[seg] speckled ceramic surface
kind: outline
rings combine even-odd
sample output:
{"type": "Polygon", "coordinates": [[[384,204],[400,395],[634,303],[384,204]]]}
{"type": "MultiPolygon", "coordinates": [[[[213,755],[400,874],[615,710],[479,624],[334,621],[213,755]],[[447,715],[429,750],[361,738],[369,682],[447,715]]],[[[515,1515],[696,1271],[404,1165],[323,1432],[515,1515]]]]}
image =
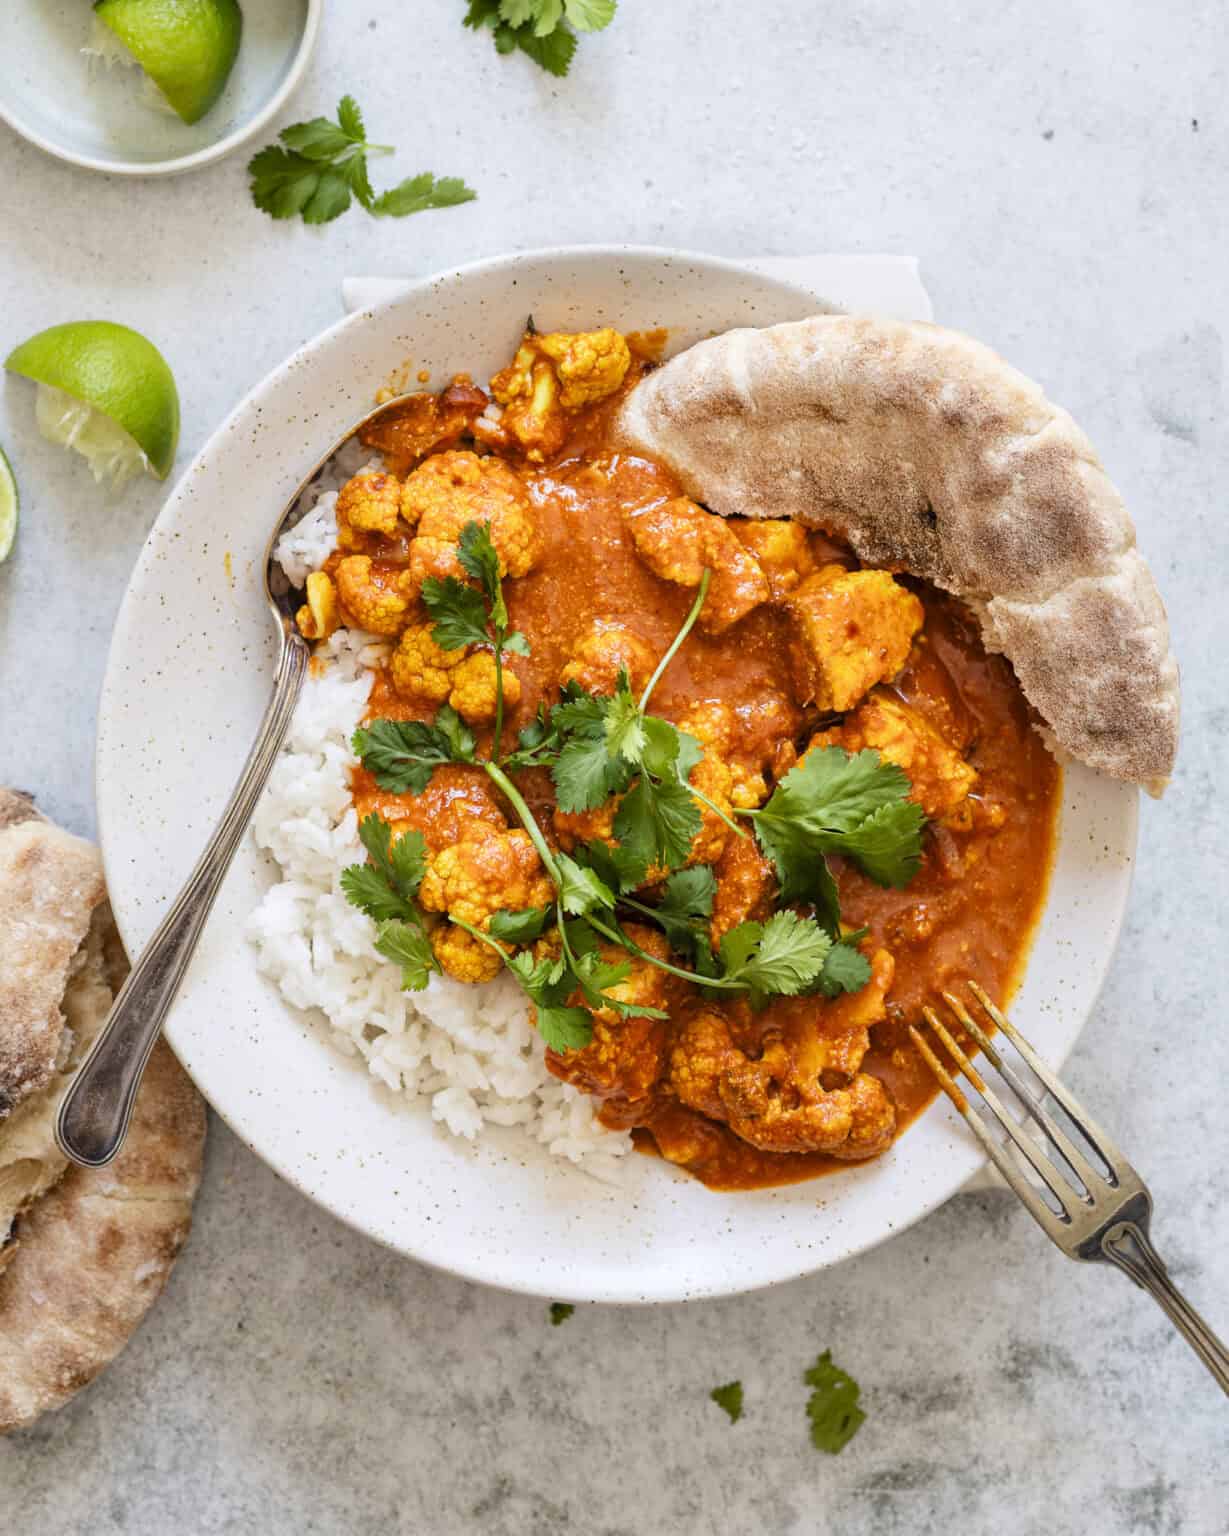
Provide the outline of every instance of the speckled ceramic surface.
{"type": "MultiPolygon", "coordinates": [[[[116,626],[101,702],[97,758],[98,811],[111,895],[128,949],[143,945],[211,829],[245,756],[267,697],[275,643],[261,592],[260,552],[286,498],[327,444],[364,411],[389,372],[408,360],[438,381],[463,368],[482,378],[507,358],[530,311],[542,327],[670,327],[673,347],[735,324],[767,324],[814,311],[814,299],[799,289],[717,260],[640,249],[528,253],[439,274],[379,309],[358,314],[306,345],[248,396],[200,453],[168,500],[138,562],[116,626]]],[[[250,842],[240,852],[167,1027],[172,1044],[211,1102],[247,1142],[286,1177],[337,1215],[400,1251],[472,1279],[547,1296],[635,1303],[738,1292],[811,1272],[875,1244],[933,1208],[959,1188],[979,1164],[972,1142],[944,1104],[934,1106],[883,1159],[814,1183],[753,1194],[714,1194],[656,1159],[631,1158],[622,1189],[606,1188],[509,1132],[490,1132],[476,1149],[443,1135],[425,1109],[387,1097],[352,1060],[340,1058],[258,973],[242,927],[272,873],[250,842]]],[[[1128,893],[1138,811],[1135,792],[1074,767],[1067,772],[1060,849],[1049,903],[1014,1015],[1050,1060],[1064,1058],[1094,1000],[1112,953],[1128,893]]]]}
{"type": "Polygon", "coordinates": [[[140,71],[92,62],[82,51],[91,38],[91,10],[84,0],[22,2],[0,6],[0,117],[39,148],[75,165],[112,174],[146,176],[176,174],[212,163],[243,144],[279,112],[307,69],[320,27],[324,0],[265,0],[244,7],[244,28],[239,57],[220,99],[201,121],[190,125],[144,100],[140,71]]]}

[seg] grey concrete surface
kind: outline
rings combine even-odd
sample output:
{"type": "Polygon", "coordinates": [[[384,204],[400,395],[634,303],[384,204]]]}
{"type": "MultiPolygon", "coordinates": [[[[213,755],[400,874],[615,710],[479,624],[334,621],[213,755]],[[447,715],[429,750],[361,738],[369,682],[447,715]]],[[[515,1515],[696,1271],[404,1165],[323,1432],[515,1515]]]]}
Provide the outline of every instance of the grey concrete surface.
{"type": "MultiPolygon", "coordinates": [[[[287,120],[331,109],[343,89],[359,95],[375,137],[401,146],[392,170],[464,174],[481,192],[477,204],[396,224],[352,214],[323,231],[271,224],[248,203],[241,158],[168,185],[100,179],[62,167],[0,130],[0,344],[59,320],[96,314],[133,323],[159,341],[178,372],[185,412],[182,465],[241,393],[299,342],[336,317],[344,272],[406,273],[532,244],[624,238],[727,253],[894,249],[918,254],[940,317],[995,344],[1078,415],[1124,490],[1168,602],[1186,682],[1181,771],[1163,803],[1146,805],[1130,921],[1108,985],[1069,1073],[1153,1181],[1160,1243],[1191,1294],[1228,1328],[1225,1084],[1229,1064],[1218,971],[1228,925],[1225,664],[1229,632],[1224,404],[1229,34],[1219,0],[1035,0],[1031,5],[624,0],[610,31],[583,43],[573,77],[560,85],[460,28],[463,0],[332,0],[319,57],[287,120]]],[[[1229,1408],[1146,1300],[1114,1274],[1077,1269],[1048,1248],[1005,1195],[966,1196],[876,1253],[765,1295],[634,1313],[589,1307],[552,1329],[544,1305],[475,1288],[396,1259],[313,1210],[215,1124],[194,1236],[162,1302],[112,1370],[65,1411],[0,1444],[3,1526],[31,1533],[594,1533],[774,1533],[1221,1536],[1229,1529],[1229,1408]],[[819,1456],[806,1441],[801,1370],[825,1346],[863,1383],[868,1421],[840,1459],[819,1456]],[[733,1376],[746,1383],[747,1415],[732,1428],[705,1394],[733,1376]]],[[[0,576],[0,780],[36,789],[50,814],[90,831],[93,717],[109,632],[129,568],[160,503],[153,482],[114,500],[36,435],[28,387],[9,379],[0,392],[0,433],[24,489],[22,541],[0,576]]]]}

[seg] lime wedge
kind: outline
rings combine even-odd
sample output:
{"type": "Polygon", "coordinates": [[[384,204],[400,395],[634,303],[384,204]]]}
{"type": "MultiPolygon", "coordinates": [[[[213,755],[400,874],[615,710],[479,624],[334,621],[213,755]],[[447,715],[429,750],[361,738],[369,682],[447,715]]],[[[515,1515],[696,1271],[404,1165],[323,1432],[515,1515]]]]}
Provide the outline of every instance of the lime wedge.
{"type": "Polygon", "coordinates": [[[5,361],[5,369],[39,384],[38,423],[43,435],[84,455],[99,482],[108,477],[116,487],[143,469],[165,480],[173,464],[178,440],[180,415],[178,393],[170,368],[154,345],[133,329],[103,321],[83,321],[53,326],[19,345],[5,361]]]}
{"type": "Polygon", "coordinates": [[[2,449],[0,449],[0,564],[6,560],[12,548],[17,528],[19,504],[16,482],[10,465],[2,449]]]}
{"type": "Polygon", "coordinates": [[[152,81],[184,122],[191,124],[200,120],[218,100],[227,82],[239,51],[243,16],[237,0],[95,0],[95,17],[113,34],[152,81]]]}

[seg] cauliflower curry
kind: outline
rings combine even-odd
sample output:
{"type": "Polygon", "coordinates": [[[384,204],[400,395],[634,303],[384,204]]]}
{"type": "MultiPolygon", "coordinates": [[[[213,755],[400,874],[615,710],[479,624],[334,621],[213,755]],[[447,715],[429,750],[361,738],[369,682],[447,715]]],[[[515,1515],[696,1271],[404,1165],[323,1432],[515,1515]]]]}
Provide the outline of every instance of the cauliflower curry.
{"type": "Polygon", "coordinates": [[[609,432],[614,408],[653,362],[634,337],[604,331],[527,336],[486,392],[461,376],[439,395],[412,395],[363,436],[384,467],[355,475],[338,494],[336,551],[308,581],[299,626],[312,639],[346,625],[382,638],[385,654],[356,743],[353,795],[371,856],[346,893],[380,922],[380,947],[418,987],[433,969],[478,984],[510,968],[532,1000],[554,1074],[601,1101],[600,1118],[719,1189],[785,1183],[882,1152],[935,1091],[906,1034],[927,999],[969,974],[1005,1003],[1044,897],[1060,781],[1008,663],[987,653],[960,602],[908,577],[860,567],[846,547],[793,523],[722,520],[687,498],[664,468],[618,449],[609,432]]]}

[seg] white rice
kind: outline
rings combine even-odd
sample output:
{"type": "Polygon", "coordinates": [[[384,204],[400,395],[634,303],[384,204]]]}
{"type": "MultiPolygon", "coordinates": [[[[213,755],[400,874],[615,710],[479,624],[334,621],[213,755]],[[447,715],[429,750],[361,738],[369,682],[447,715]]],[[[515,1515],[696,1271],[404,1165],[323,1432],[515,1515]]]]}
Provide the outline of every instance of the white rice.
{"type": "MultiPolygon", "coordinates": [[[[613,1181],[632,1142],[629,1135],[604,1129],[595,1117],[593,1100],[547,1072],[542,1041],[530,1024],[525,998],[510,976],[478,987],[434,975],[423,993],[401,991],[399,968],[374,951],[375,924],[347,902],[339,883],[344,867],[365,860],[348,785],[351,734],[363,715],[376,668],[387,653],[389,642],[359,631],[343,629],[319,648],[281,753],[253,819],[254,837],[279,865],[283,878],[269,890],[246,926],[261,967],[295,1008],[323,1012],[336,1049],[360,1061],[383,1086],[408,1100],[429,1103],[432,1117],[455,1135],[474,1141],[486,1125],[511,1126],[599,1178],[613,1181]]],[[[357,468],[337,465],[309,493],[319,500],[279,544],[277,558],[297,586],[334,548],[336,486],[357,468]]]]}

